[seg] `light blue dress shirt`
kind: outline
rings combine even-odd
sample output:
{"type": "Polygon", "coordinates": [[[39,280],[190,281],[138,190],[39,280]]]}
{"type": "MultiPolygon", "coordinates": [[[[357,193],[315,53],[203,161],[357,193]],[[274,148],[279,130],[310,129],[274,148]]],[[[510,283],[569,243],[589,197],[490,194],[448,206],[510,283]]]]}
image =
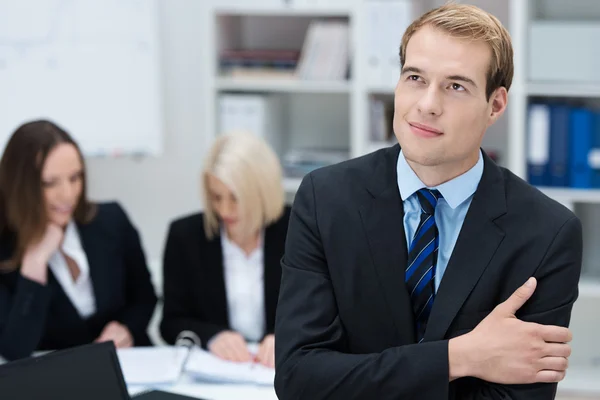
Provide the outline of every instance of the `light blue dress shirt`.
{"type": "MultiPolygon", "coordinates": [[[[457,240],[472,199],[483,174],[483,158],[480,151],[476,165],[463,174],[451,180],[430,189],[436,189],[442,194],[443,198],[439,199],[435,211],[435,220],[438,228],[440,242],[436,267],[435,282],[435,291],[437,291],[457,240]]],[[[416,194],[418,190],[426,187],[408,164],[401,150],[397,162],[397,169],[398,185],[404,208],[404,226],[408,249],[420,221],[421,208],[416,194]]]]}

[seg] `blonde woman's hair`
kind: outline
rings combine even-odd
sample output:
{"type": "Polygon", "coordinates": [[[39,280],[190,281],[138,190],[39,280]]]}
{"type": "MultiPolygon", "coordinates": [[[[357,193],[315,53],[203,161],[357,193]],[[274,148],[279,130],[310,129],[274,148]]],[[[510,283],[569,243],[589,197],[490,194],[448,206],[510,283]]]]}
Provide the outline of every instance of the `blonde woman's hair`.
{"type": "Polygon", "coordinates": [[[473,5],[450,3],[429,11],[416,20],[408,27],[403,36],[400,49],[400,62],[403,67],[406,60],[406,50],[408,42],[415,33],[424,26],[430,26],[441,30],[456,38],[483,42],[488,44],[492,52],[489,68],[487,73],[486,96],[487,100],[498,87],[504,87],[508,91],[511,85],[514,71],[513,58],[513,50],[510,35],[500,21],[493,15],[473,5]]]}
{"type": "Polygon", "coordinates": [[[282,181],[282,169],[278,157],[267,143],[257,136],[247,132],[239,131],[218,136],[210,149],[206,159],[201,181],[201,192],[205,208],[204,217],[204,228],[207,238],[211,239],[218,235],[220,230],[219,221],[211,201],[208,186],[208,177],[212,175],[226,184],[236,197],[243,231],[250,234],[266,226],[280,218],[283,212],[285,199],[282,181]]]}

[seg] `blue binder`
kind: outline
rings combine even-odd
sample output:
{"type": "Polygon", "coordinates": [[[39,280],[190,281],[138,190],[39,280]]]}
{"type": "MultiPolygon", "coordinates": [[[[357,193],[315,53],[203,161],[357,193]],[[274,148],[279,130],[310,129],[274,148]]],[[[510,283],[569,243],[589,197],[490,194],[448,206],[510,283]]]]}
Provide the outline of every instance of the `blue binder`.
{"type": "MultiPolygon", "coordinates": [[[[592,142],[590,151],[596,152],[600,151],[600,112],[594,112],[594,124],[592,138],[592,142]]],[[[600,188],[600,166],[596,165],[590,165],[591,171],[591,186],[594,188],[600,188]]]]}
{"type": "Polygon", "coordinates": [[[551,115],[550,130],[550,182],[551,186],[564,187],[568,187],[570,182],[569,163],[569,156],[570,152],[569,145],[569,119],[571,107],[564,105],[552,105],[550,115],[551,115]]]}
{"type": "Polygon", "coordinates": [[[570,148],[571,152],[570,159],[570,179],[571,187],[576,188],[588,188],[592,187],[592,169],[588,161],[588,153],[592,147],[592,143],[594,132],[594,126],[596,117],[592,111],[584,108],[579,108],[571,110],[570,123],[570,148]]]}

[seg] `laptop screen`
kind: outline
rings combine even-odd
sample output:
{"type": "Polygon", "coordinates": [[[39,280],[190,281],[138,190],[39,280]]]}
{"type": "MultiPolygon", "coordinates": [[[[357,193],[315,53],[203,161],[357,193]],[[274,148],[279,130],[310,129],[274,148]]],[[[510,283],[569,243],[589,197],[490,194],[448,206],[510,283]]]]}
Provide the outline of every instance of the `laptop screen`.
{"type": "Polygon", "coordinates": [[[77,400],[130,400],[118,360],[115,348],[112,342],[91,344],[64,350],[52,352],[38,357],[32,357],[0,365],[0,397],[8,399],[25,399],[29,400],[46,399],[77,400]]]}

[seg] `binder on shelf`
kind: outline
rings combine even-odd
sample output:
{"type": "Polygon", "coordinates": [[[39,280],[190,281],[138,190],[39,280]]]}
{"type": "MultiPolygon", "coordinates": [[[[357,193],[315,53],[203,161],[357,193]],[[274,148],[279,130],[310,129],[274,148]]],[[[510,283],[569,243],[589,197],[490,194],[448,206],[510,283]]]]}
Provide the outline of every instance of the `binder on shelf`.
{"type": "Polygon", "coordinates": [[[550,182],[551,186],[560,187],[569,187],[569,171],[569,121],[571,108],[566,105],[552,105],[550,115],[551,115],[550,130],[550,182]]]}
{"type": "Polygon", "coordinates": [[[530,104],[528,111],[528,142],[527,157],[528,179],[531,184],[537,186],[548,186],[550,183],[550,173],[549,169],[550,159],[550,106],[545,104],[530,104]]]}
{"type": "Polygon", "coordinates": [[[413,17],[412,0],[370,0],[365,2],[366,28],[366,35],[365,35],[367,54],[366,76],[368,80],[368,86],[372,88],[388,88],[393,89],[399,77],[400,70],[399,47],[404,32],[411,22],[413,17]]]}
{"type": "Polygon", "coordinates": [[[590,166],[591,172],[591,186],[594,188],[600,188],[600,112],[595,112],[594,115],[593,131],[592,136],[592,141],[588,155],[588,162],[590,166]]]}
{"type": "Polygon", "coordinates": [[[225,133],[242,130],[251,132],[261,137],[269,143],[274,149],[277,154],[280,154],[282,147],[282,103],[281,98],[274,94],[234,93],[227,93],[219,95],[219,114],[218,129],[220,133],[225,133]]]}
{"type": "Polygon", "coordinates": [[[589,160],[589,154],[592,147],[592,142],[594,131],[594,114],[591,110],[583,108],[576,108],[571,111],[569,133],[571,143],[570,148],[571,152],[569,165],[570,179],[570,186],[574,188],[592,188],[592,169],[589,160]]]}
{"type": "Polygon", "coordinates": [[[296,70],[296,76],[301,79],[312,80],[318,80],[339,81],[347,78],[350,55],[350,32],[348,22],[343,20],[330,19],[332,20],[315,20],[310,23],[305,38],[296,70]]]}

